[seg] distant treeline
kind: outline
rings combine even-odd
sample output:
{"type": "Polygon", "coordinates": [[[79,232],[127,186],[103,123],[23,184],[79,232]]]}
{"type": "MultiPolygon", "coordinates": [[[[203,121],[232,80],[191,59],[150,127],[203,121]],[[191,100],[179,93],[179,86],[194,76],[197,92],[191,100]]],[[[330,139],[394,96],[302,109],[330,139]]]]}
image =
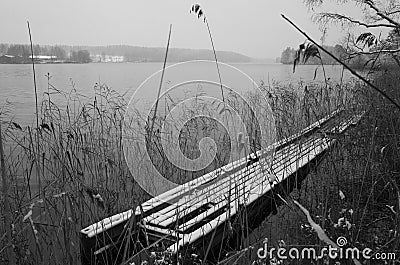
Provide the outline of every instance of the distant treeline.
{"type": "MultiPolygon", "coordinates": [[[[66,60],[82,62],[88,62],[89,57],[99,56],[124,56],[124,61],[131,62],[161,62],[164,60],[165,52],[165,48],[156,48],[142,47],[123,45],[97,46],[77,46],[57,45],[53,46],[49,45],[34,45],[33,49],[35,56],[39,55],[54,56],[59,60],[66,60]]],[[[214,55],[211,50],[201,49],[189,49],[173,48],[169,50],[168,61],[175,62],[200,59],[205,60],[214,60],[214,55]]],[[[29,45],[16,44],[0,44],[0,55],[7,55],[16,56],[28,59],[31,54],[30,47],[29,45]]],[[[218,60],[224,62],[249,62],[253,59],[244,55],[238,53],[225,51],[217,51],[218,60]]]]}
{"type": "MultiPolygon", "coordinates": [[[[282,53],[281,57],[280,58],[280,62],[284,64],[293,64],[296,54],[296,49],[289,47],[287,47],[282,53]]],[[[336,45],[334,46],[324,46],[325,50],[326,49],[338,58],[343,59],[346,53],[346,50],[340,45],[336,45]]],[[[337,64],[337,62],[330,56],[324,52],[320,51],[323,63],[328,65],[331,64],[337,64]]],[[[305,63],[315,65],[321,64],[320,58],[312,57],[305,63]]]]}
{"type": "MultiPolygon", "coordinates": [[[[107,46],[74,46],[70,48],[87,50],[92,54],[118,56],[124,56],[124,60],[130,62],[161,62],[164,60],[165,52],[165,48],[149,47],[143,47],[124,45],[111,45],[107,46]]],[[[205,60],[214,60],[214,56],[212,50],[200,49],[169,48],[168,61],[171,62],[177,62],[200,59],[205,60]]],[[[217,51],[218,60],[224,62],[250,62],[251,58],[238,53],[225,51],[217,51]]]]}
{"type": "MultiPolygon", "coordinates": [[[[82,63],[87,63],[91,61],[89,51],[85,50],[71,49],[66,49],[66,46],[62,46],[38,45],[33,45],[33,54],[35,59],[40,60],[40,56],[49,56],[50,60],[57,61],[62,61],[82,63]]],[[[19,63],[24,63],[28,62],[32,54],[30,45],[24,44],[0,44],[0,56],[6,55],[8,56],[12,56],[15,58],[12,62],[19,63]]]]}
{"type": "MultiPolygon", "coordinates": [[[[5,55],[18,56],[24,58],[29,58],[31,55],[31,50],[30,45],[20,44],[0,44],[0,55],[5,55]]],[[[67,59],[67,54],[65,50],[59,46],[47,46],[33,45],[33,49],[34,55],[44,55],[55,56],[60,59],[67,59]]]]}

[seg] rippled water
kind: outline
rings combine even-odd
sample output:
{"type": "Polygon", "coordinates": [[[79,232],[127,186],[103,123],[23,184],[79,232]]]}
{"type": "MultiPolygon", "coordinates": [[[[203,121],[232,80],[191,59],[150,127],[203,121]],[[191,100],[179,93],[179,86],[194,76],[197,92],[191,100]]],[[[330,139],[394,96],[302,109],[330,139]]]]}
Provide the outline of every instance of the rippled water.
{"type": "MultiPolygon", "coordinates": [[[[121,63],[99,64],[92,63],[90,64],[42,64],[36,65],[36,75],[39,98],[40,101],[47,89],[47,81],[46,74],[50,72],[51,78],[51,82],[58,90],[69,92],[74,86],[78,92],[86,96],[93,96],[94,92],[93,88],[96,83],[106,84],[113,89],[122,94],[126,93],[126,98],[129,99],[133,94],[136,88],[149,76],[162,68],[162,63],[121,63]]],[[[32,122],[35,109],[35,102],[32,69],[32,65],[12,65],[0,64],[0,110],[7,104],[8,116],[18,122],[25,124],[32,122]]],[[[250,76],[259,84],[263,79],[267,84],[268,80],[273,81],[292,82],[301,80],[306,81],[312,81],[313,79],[316,66],[307,65],[299,66],[294,74],[291,65],[271,64],[231,64],[250,76]]],[[[327,77],[333,80],[339,80],[341,75],[341,66],[326,66],[327,77]]],[[[201,72],[203,65],[196,67],[190,67],[179,74],[185,76],[190,72],[196,71],[201,72]]],[[[317,75],[317,79],[322,80],[323,76],[320,68],[317,75]]],[[[222,79],[227,78],[234,79],[234,76],[229,77],[223,76],[222,79]]],[[[165,80],[167,81],[169,77],[167,75],[165,80]]]]}

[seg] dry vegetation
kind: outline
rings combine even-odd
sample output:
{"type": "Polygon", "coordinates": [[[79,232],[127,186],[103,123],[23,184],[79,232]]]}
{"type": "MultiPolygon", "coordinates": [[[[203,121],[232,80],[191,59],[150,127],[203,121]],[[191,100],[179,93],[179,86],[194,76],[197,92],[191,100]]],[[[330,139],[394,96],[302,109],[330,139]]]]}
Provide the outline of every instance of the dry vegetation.
{"type": "MultiPolygon", "coordinates": [[[[347,239],[349,247],[370,248],[376,253],[396,253],[397,260],[393,259],[368,261],[367,264],[395,264],[399,258],[399,243],[398,239],[400,195],[399,191],[400,163],[400,112],[377,93],[369,92],[363,84],[351,84],[354,88],[353,95],[356,99],[352,103],[358,102],[368,111],[358,128],[351,130],[339,139],[337,148],[333,149],[320,166],[305,179],[299,189],[290,194],[287,205],[280,207],[277,215],[266,220],[262,226],[251,235],[251,240],[254,244],[256,250],[263,245],[264,238],[268,238],[270,247],[297,245],[314,245],[322,247],[326,244],[320,240],[314,230],[307,221],[303,213],[298,209],[291,199],[297,200],[309,210],[315,222],[320,225],[329,237],[335,242],[338,237],[343,236],[347,239]]],[[[250,259],[257,260],[259,264],[339,264],[356,264],[351,260],[331,260],[326,257],[313,263],[309,260],[297,261],[283,261],[278,258],[268,261],[258,259],[255,250],[249,255],[242,258],[243,265],[250,259]]],[[[400,93],[395,84],[400,80],[396,72],[378,72],[374,77],[377,86],[385,89],[394,99],[399,100],[400,93]]]]}
{"type": "Polygon", "coordinates": [[[75,91],[65,94],[50,85],[48,94],[41,104],[40,128],[22,126],[13,122],[2,120],[4,148],[5,153],[6,177],[10,185],[7,196],[11,206],[10,217],[12,228],[12,241],[2,241],[1,255],[4,262],[7,253],[14,256],[17,264],[75,264],[79,263],[79,231],[85,226],[107,216],[131,207],[147,197],[136,186],[126,166],[121,145],[124,99],[105,86],[95,86],[96,97],[89,104],[86,99],[79,98],[75,91]],[[53,103],[52,97],[64,97],[67,106],[58,106],[53,103]]]}
{"type": "MultiPolygon", "coordinates": [[[[10,186],[2,202],[8,201],[10,206],[9,215],[2,218],[11,222],[11,241],[6,241],[8,228],[2,231],[0,255],[3,263],[13,258],[16,264],[76,264],[80,263],[79,244],[79,232],[81,228],[100,219],[130,208],[145,200],[147,196],[134,181],[126,165],[122,148],[123,122],[125,103],[122,97],[102,84],[95,87],[96,96],[91,100],[83,99],[74,91],[65,95],[49,84],[49,90],[41,104],[40,127],[22,126],[3,117],[2,121],[6,177],[10,186]],[[68,104],[59,107],[52,101],[53,97],[63,97],[68,104]]],[[[284,85],[276,83],[271,85],[264,84],[262,88],[269,100],[276,119],[278,138],[284,138],[340,107],[353,111],[363,108],[370,110],[361,128],[340,140],[340,148],[333,152],[320,170],[307,180],[297,198],[306,205],[314,216],[318,215],[323,228],[334,238],[342,233],[353,238],[352,244],[370,244],[370,234],[378,237],[379,246],[396,249],[397,243],[398,204],[396,199],[399,167],[399,116],[385,101],[369,92],[361,85],[354,81],[338,85],[332,82],[327,84],[305,83],[284,85]],[[353,225],[350,231],[334,225],[340,216],[348,214],[341,209],[353,209],[354,213],[347,217],[353,225]],[[346,201],[337,200],[339,188],[346,196],[346,201]],[[394,206],[392,213],[388,206],[394,206]]],[[[302,233],[299,225],[293,223],[295,219],[289,215],[278,220],[290,223],[291,227],[275,238],[282,238],[289,233],[302,233]]],[[[377,83],[395,92],[396,76],[377,78],[377,83]]],[[[262,237],[268,236],[265,231],[257,234],[262,237]]],[[[186,147],[188,153],[192,148],[189,143],[186,147]]],[[[247,244],[257,246],[248,239],[247,244]]]]}

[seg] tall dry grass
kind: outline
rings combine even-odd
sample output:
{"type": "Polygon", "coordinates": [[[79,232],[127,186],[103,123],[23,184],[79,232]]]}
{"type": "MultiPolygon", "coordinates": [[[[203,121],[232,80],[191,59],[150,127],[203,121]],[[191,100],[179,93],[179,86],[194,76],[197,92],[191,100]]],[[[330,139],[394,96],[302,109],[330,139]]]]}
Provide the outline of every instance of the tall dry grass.
{"type": "MultiPolygon", "coordinates": [[[[122,96],[106,86],[98,84],[94,87],[95,96],[90,99],[82,97],[74,89],[69,93],[64,93],[52,86],[50,76],[48,90],[42,102],[39,126],[21,126],[3,117],[2,121],[7,181],[11,184],[8,194],[11,209],[12,239],[9,243],[3,240],[0,253],[3,262],[9,260],[6,250],[10,248],[18,264],[80,264],[79,231],[84,227],[111,215],[134,207],[149,197],[135,182],[125,162],[122,141],[124,133],[124,111],[127,105],[122,96]],[[39,177],[34,168],[39,168],[39,177]],[[38,177],[42,180],[39,188],[38,177]],[[62,101],[54,100],[61,97],[62,101]]],[[[360,230],[367,220],[375,220],[370,207],[377,197],[365,196],[380,187],[394,200],[393,190],[387,190],[387,183],[396,183],[393,176],[397,171],[389,168],[398,166],[398,117],[387,104],[383,104],[381,99],[366,91],[364,87],[355,81],[330,83],[264,84],[260,88],[270,102],[275,118],[278,140],[287,137],[339,108],[344,108],[349,112],[356,112],[363,108],[369,110],[368,122],[363,123],[367,128],[371,127],[370,118],[381,128],[371,135],[367,129],[359,130],[363,137],[351,135],[340,146],[340,151],[332,154],[323,167],[334,167],[323,171],[323,175],[334,181],[328,185],[337,191],[327,194],[327,182],[321,183],[317,177],[308,179],[300,192],[300,201],[307,202],[310,192],[314,197],[307,206],[325,218],[321,220],[325,229],[330,229],[326,220],[334,205],[327,200],[340,189],[348,196],[353,193],[352,201],[348,202],[354,211],[361,209],[354,216],[354,222],[360,230]],[[384,165],[385,177],[376,178],[371,172],[370,167],[377,164],[384,165]],[[382,154],[382,162],[373,156],[378,148],[382,154]],[[361,196],[357,189],[361,186],[363,191],[361,196]],[[324,208],[317,206],[323,201],[324,208]]],[[[227,142],[226,135],[221,135],[219,125],[209,120],[199,119],[185,127],[185,134],[182,149],[189,157],[198,155],[197,145],[203,134],[199,128],[207,127],[208,133],[222,143],[227,142]]],[[[174,181],[183,182],[195,177],[184,173],[175,174],[174,168],[164,168],[166,175],[175,175],[174,181]]],[[[223,165],[227,160],[222,157],[199,174],[205,173],[223,165]]],[[[199,103],[183,112],[187,119],[194,115],[199,103]]],[[[254,246],[253,242],[248,238],[240,247],[254,246]]],[[[153,151],[161,161],[166,159],[158,149],[153,151]]],[[[381,80],[393,85],[396,81],[385,78],[381,80]]],[[[160,141],[160,135],[155,134],[151,141],[160,141]]],[[[257,104],[257,94],[248,96],[257,104]]],[[[221,144],[222,152],[227,145],[221,144]]],[[[164,119],[161,115],[155,119],[164,119]]],[[[248,150],[244,155],[254,150],[248,150]]]]}
{"type": "Polygon", "coordinates": [[[5,169],[10,186],[8,197],[11,204],[12,241],[2,243],[1,257],[6,261],[4,248],[12,248],[18,264],[76,264],[80,262],[79,249],[79,232],[84,226],[121,211],[133,207],[147,197],[135,184],[125,163],[122,147],[122,127],[125,103],[122,97],[106,86],[97,84],[94,88],[95,96],[91,99],[83,98],[74,89],[69,93],[63,93],[49,83],[48,90],[42,102],[41,107],[39,129],[34,126],[23,126],[2,117],[3,138],[5,143],[5,169]],[[55,104],[54,98],[66,104],[55,104]],[[34,168],[39,168],[38,174],[34,168]]]}
{"type": "MultiPolygon", "coordinates": [[[[278,214],[265,221],[263,225],[250,236],[250,244],[256,250],[263,246],[265,238],[268,238],[268,245],[275,248],[284,247],[288,249],[292,246],[314,246],[317,250],[327,245],[320,239],[302,211],[295,205],[294,200],[298,201],[309,210],[313,219],[334,242],[340,237],[345,237],[348,241],[346,247],[352,248],[356,247],[361,250],[368,248],[372,249],[372,255],[377,253],[386,255],[386,259],[366,261],[361,256],[359,262],[369,264],[396,264],[400,257],[398,252],[399,246],[399,227],[400,195],[399,191],[400,167],[399,161],[400,149],[400,114],[398,109],[379,94],[369,90],[367,86],[360,83],[352,83],[352,93],[348,95],[353,98],[348,106],[349,110],[365,109],[367,113],[360,124],[339,138],[337,148],[333,149],[317,169],[310,174],[295,191],[288,196],[287,200],[290,204],[279,207],[278,214]]],[[[315,262],[319,264],[356,264],[352,259],[331,259],[327,256],[319,260],[282,260],[275,254],[273,258],[268,260],[258,258],[255,251],[250,251],[250,256],[243,256],[237,264],[249,264],[249,260],[255,261],[255,264],[311,264],[315,262]]],[[[397,85],[400,77],[396,71],[386,71],[381,69],[370,76],[376,86],[381,88],[396,101],[400,102],[400,95],[397,85]]],[[[289,103],[286,108],[291,107],[289,103]]]]}

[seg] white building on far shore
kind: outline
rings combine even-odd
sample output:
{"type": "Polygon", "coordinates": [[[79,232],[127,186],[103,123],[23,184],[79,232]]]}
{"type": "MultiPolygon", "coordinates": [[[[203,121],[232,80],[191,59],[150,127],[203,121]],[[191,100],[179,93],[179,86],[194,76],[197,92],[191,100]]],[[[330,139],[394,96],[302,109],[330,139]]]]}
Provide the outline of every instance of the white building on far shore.
{"type": "MultiPolygon", "coordinates": [[[[34,54],[33,59],[40,60],[56,60],[57,58],[57,56],[40,55],[35,55],[34,54]]],[[[32,59],[32,55],[30,55],[29,58],[32,59]]]]}
{"type": "Polygon", "coordinates": [[[115,63],[116,63],[124,62],[124,56],[120,56],[104,55],[97,54],[92,56],[91,57],[92,61],[95,62],[115,63]]]}

